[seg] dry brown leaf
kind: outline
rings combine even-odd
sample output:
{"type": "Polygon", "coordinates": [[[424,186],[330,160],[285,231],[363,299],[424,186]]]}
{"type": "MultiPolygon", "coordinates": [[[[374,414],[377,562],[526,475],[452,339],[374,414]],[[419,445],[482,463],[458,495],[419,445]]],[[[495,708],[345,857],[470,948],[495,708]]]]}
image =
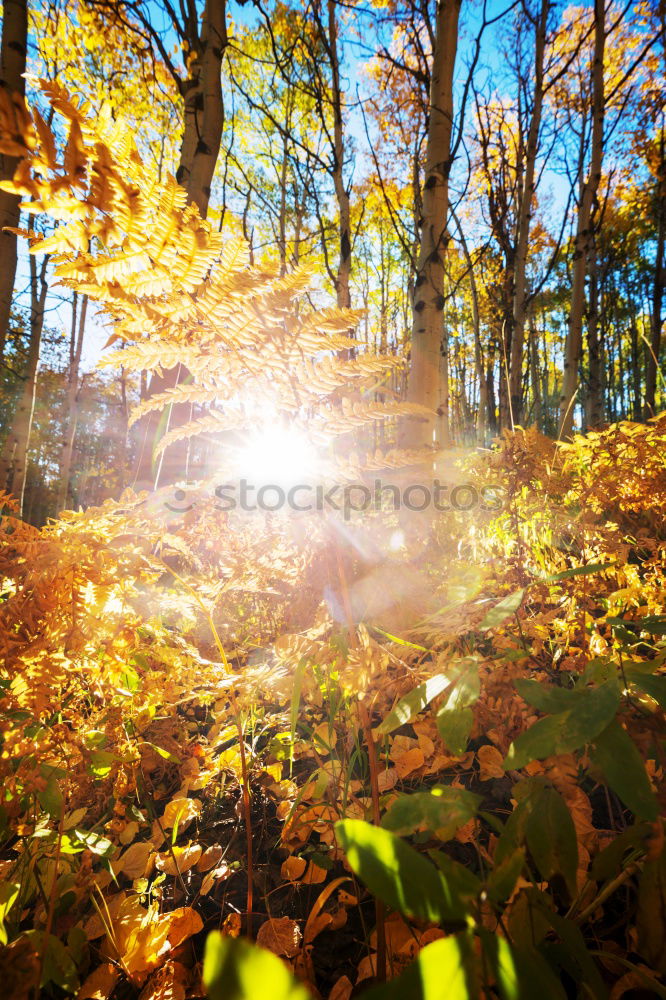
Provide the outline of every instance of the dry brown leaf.
{"type": "Polygon", "coordinates": [[[327,870],[319,866],[315,862],[310,861],[306,872],[302,879],[303,884],[307,885],[318,884],[326,880],[327,870]]]}
{"type": "Polygon", "coordinates": [[[339,978],[334,985],[329,995],[328,1000],[350,1000],[353,988],[353,985],[346,975],[339,978]]]}
{"type": "Polygon", "coordinates": [[[139,1000],[185,1000],[189,976],[188,970],[179,962],[167,962],[164,966],[155,972],[149,979],[139,996],[139,1000]]]}
{"type": "Polygon", "coordinates": [[[394,787],[398,778],[398,772],[396,768],[388,768],[379,772],[377,781],[378,789],[381,793],[387,791],[394,787]]]}
{"type": "Polygon", "coordinates": [[[112,993],[119,978],[119,971],[112,963],[105,963],[96,968],[93,972],[88,975],[77,994],[77,1000],[108,1000],[112,993]]]}
{"type": "Polygon", "coordinates": [[[418,747],[414,747],[398,757],[394,757],[395,767],[398,777],[404,778],[425,764],[425,757],[423,751],[418,747]]]}
{"type": "Polygon", "coordinates": [[[480,780],[484,781],[496,778],[502,778],[506,777],[506,773],[502,765],[503,757],[499,750],[495,747],[490,745],[484,745],[478,749],[477,756],[480,767],[480,780]]]}
{"type": "Polygon", "coordinates": [[[221,929],[222,933],[228,936],[236,938],[239,937],[241,930],[241,917],[239,913],[229,913],[224,920],[221,929]]]}
{"type": "Polygon", "coordinates": [[[188,871],[196,865],[202,854],[202,848],[199,844],[190,846],[180,847],[176,846],[172,847],[173,857],[171,852],[165,852],[157,854],[155,858],[156,867],[165,874],[174,876],[179,873],[182,874],[188,871]]]}
{"type": "Polygon", "coordinates": [[[302,935],[297,922],[286,916],[278,918],[269,918],[260,928],[257,935],[257,944],[271,951],[278,956],[293,958],[300,950],[302,935]]]}
{"type": "Polygon", "coordinates": [[[151,859],[154,854],[154,849],[151,841],[145,842],[141,841],[135,843],[128,847],[118,859],[111,864],[116,875],[122,873],[132,880],[145,877],[153,867],[151,859]]]}
{"type": "Polygon", "coordinates": [[[281,875],[284,880],[295,881],[301,878],[307,866],[307,860],[304,858],[293,855],[287,858],[283,863],[281,867],[281,875]]]}
{"type": "Polygon", "coordinates": [[[224,848],[220,844],[215,844],[209,846],[202,854],[196,866],[198,871],[202,872],[206,872],[215,867],[221,859],[224,853],[224,848]]]}
{"type": "Polygon", "coordinates": [[[345,906],[340,897],[338,897],[338,905],[334,913],[324,913],[323,909],[334,891],[349,880],[344,876],[336,879],[323,889],[312,907],[304,929],[304,942],[307,946],[319,933],[328,928],[334,930],[344,925],[347,918],[345,906]]]}
{"type": "Polygon", "coordinates": [[[200,895],[207,895],[216,881],[229,877],[233,870],[227,865],[223,865],[210,871],[205,875],[200,888],[200,895]]]}

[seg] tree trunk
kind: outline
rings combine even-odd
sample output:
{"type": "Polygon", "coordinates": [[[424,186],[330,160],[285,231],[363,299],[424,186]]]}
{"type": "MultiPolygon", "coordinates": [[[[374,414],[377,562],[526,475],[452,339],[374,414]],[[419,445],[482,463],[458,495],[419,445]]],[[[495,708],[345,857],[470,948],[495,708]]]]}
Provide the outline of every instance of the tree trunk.
{"type": "Polygon", "coordinates": [[[31,291],[30,339],[24,385],[0,459],[0,486],[16,497],[19,503],[19,512],[22,513],[27,467],[27,460],[36,394],[37,374],[48,284],[46,278],[48,256],[44,255],[38,272],[35,256],[30,254],[31,291]]]}
{"type": "Polygon", "coordinates": [[[582,346],[582,329],[587,261],[591,236],[592,213],[600,180],[603,154],[605,101],[604,87],[605,15],[605,0],[594,0],[594,47],[592,81],[592,113],[591,158],[588,176],[583,185],[578,211],[574,253],[570,312],[565,350],[559,422],[559,438],[564,439],[570,437],[573,429],[575,399],[578,387],[579,368],[582,346]]]}
{"type": "MultiPolygon", "coordinates": [[[[186,189],[189,201],[197,206],[202,217],[206,217],[215,167],[219,154],[224,123],[224,111],[221,77],[221,65],[228,42],[226,23],[226,0],[206,0],[200,36],[191,41],[192,60],[189,78],[182,84],[181,91],[184,101],[184,127],[179,167],[176,176],[179,183],[186,189]]],[[[143,418],[138,429],[140,448],[134,483],[138,489],[157,487],[158,483],[174,483],[187,477],[189,446],[185,440],[174,443],[162,457],[156,472],[153,472],[153,455],[162,414],[154,410],[143,418]]],[[[177,385],[188,376],[180,364],[161,375],[152,375],[147,395],[153,396],[177,385]]],[[[189,421],[190,404],[176,404],[169,408],[165,431],[189,421]]]]}
{"type": "Polygon", "coordinates": [[[189,201],[196,204],[202,217],[206,217],[210,197],[212,181],[220,149],[224,120],[224,112],[221,77],[221,64],[228,42],[226,24],[226,0],[206,0],[202,21],[201,34],[192,48],[193,56],[189,77],[184,83],[181,91],[184,101],[184,129],[177,180],[187,191],[189,201]]]}
{"type": "Polygon", "coordinates": [[[84,295],[81,301],[80,313],[78,317],[78,326],[76,311],[77,297],[74,293],[70,356],[70,366],[68,374],[66,411],[60,459],[60,481],[57,497],[56,514],[66,508],[69,496],[73,449],[78,417],[79,372],[85,329],[88,298],[84,295]]]}
{"type": "Polygon", "coordinates": [[[525,175],[518,215],[517,235],[514,268],[513,330],[510,359],[510,383],[509,387],[512,417],[515,424],[521,424],[523,399],[521,393],[526,311],[526,270],[533,202],[536,188],[535,169],[538,150],[543,100],[544,54],[548,13],[550,6],[549,0],[542,0],[540,15],[535,27],[535,50],[533,104],[528,134],[525,161],[525,175]]]}
{"type": "Polygon", "coordinates": [[[652,313],[650,349],[647,353],[644,419],[648,419],[656,414],[656,387],[660,353],[664,285],[666,278],[665,246],[666,234],[666,168],[664,127],[662,122],[660,142],[660,164],[656,195],[657,225],[657,244],[655,258],[655,271],[652,300],[652,313]]]}
{"type": "MultiPolygon", "coordinates": [[[[27,37],[27,0],[4,0],[0,65],[0,85],[10,93],[25,94],[25,80],[27,37]]],[[[18,227],[20,216],[20,197],[0,190],[0,363],[3,358],[10,317],[12,299],[17,263],[17,236],[4,231],[4,227],[18,227]]],[[[0,155],[0,180],[9,180],[13,178],[17,160],[6,155],[0,155]]]]}
{"type": "Polygon", "coordinates": [[[533,309],[529,309],[529,329],[528,352],[530,360],[530,373],[534,407],[533,414],[535,427],[540,431],[544,432],[542,390],[541,385],[539,365],[539,345],[537,332],[534,321],[533,309]]]}
{"type": "Polygon", "coordinates": [[[444,277],[444,255],[447,239],[448,191],[451,166],[451,140],[453,120],[453,76],[457,47],[458,25],[461,0],[441,0],[438,6],[429,103],[430,108],[423,201],[423,220],[414,291],[411,354],[407,393],[408,401],[424,405],[432,411],[432,416],[425,420],[405,419],[400,437],[404,446],[412,448],[432,447],[440,382],[440,347],[443,335],[444,277]]]}
{"type": "Polygon", "coordinates": [[[588,348],[589,379],[585,403],[586,407],[586,429],[597,429],[603,422],[604,415],[603,411],[601,355],[599,332],[599,310],[598,305],[599,293],[597,271],[598,273],[596,246],[592,246],[588,265],[589,273],[589,299],[587,332],[588,348]]]}
{"type": "Polygon", "coordinates": [[[338,307],[347,308],[351,307],[350,286],[351,264],[351,231],[349,194],[344,181],[344,163],[345,159],[341,88],[335,0],[328,0],[328,43],[331,68],[331,98],[334,122],[333,143],[333,177],[336,200],[338,206],[340,247],[336,281],[336,294],[338,307]]]}

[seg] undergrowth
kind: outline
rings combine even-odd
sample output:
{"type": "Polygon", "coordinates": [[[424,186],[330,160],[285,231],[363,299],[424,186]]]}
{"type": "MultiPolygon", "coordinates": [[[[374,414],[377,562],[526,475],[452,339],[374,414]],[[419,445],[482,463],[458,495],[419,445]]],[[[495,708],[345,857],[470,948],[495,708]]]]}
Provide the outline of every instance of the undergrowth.
{"type": "Polygon", "coordinates": [[[664,773],[666,416],[645,425],[621,424],[558,446],[530,431],[507,435],[496,450],[467,459],[466,481],[495,490],[499,510],[439,513],[424,548],[387,549],[399,527],[381,513],[364,525],[365,548],[359,553],[358,535],[311,515],[230,521],[216,512],[213,497],[178,517],[145,493],[65,516],[38,531],[15,517],[5,498],[1,548],[2,746],[0,990],[7,997],[171,998],[203,996],[202,971],[210,997],[546,997],[666,996],[666,856],[663,851],[664,773]],[[382,598],[368,610],[368,591],[382,598]]]}

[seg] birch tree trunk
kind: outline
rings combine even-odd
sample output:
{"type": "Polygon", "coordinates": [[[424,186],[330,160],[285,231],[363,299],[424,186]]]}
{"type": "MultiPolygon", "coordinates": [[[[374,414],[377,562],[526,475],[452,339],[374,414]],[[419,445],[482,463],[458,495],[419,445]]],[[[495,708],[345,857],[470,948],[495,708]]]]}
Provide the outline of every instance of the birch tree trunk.
{"type": "Polygon", "coordinates": [[[22,516],[27,467],[27,460],[36,394],[37,376],[48,284],[46,278],[48,256],[44,255],[38,272],[35,256],[30,254],[31,296],[30,337],[24,385],[0,459],[0,486],[15,496],[19,503],[19,511],[22,516]]]}
{"type": "MultiPolygon", "coordinates": [[[[25,94],[25,80],[27,37],[27,0],[4,0],[3,9],[2,37],[0,55],[0,85],[10,93],[25,94]]],[[[17,261],[17,236],[4,231],[4,227],[18,227],[20,215],[19,196],[0,191],[0,362],[3,358],[10,316],[17,261]]],[[[17,160],[6,155],[0,155],[0,180],[9,180],[13,178],[17,160]]]]}
{"type": "Polygon", "coordinates": [[[70,365],[68,374],[66,412],[60,458],[60,480],[57,498],[56,514],[66,508],[70,492],[70,484],[73,450],[78,417],[79,372],[85,329],[88,298],[83,295],[78,318],[76,313],[77,297],[74,292],[70,353],[70,365]]]}
{"type": "Polygon", "coordinates": [[[453,120],[453,77],[457,46],[458,26],[461,0],[440,0],[438,6],[429,103],[430,107],[423,200],[422,228],[414,288],[411,354],[407,391],[407,400],[431,408],[432,416],[425,420],[405,419],[401,431],[401,443],[408,448],[432,447],[440,382],[440,354],[443,336],[444,278],[444,256],[447,240],[448,193],[451,164],[451,140],[453,120]]]}
{"type": "Polygon", "coordinates": [[[351,234],[349,194],[344,181],[344,164],[345,160],[343,110],[343,106],[340,79],[340,70],[335,0],[328,0],[328,39],[331,70],[331,100],[333,112],[333,177],[339,220],[339,238],[340,242],[336,286],[337,305],[341,308],[349,308],[351,304],[350,289],[351,261],[351,234]]]}
{"type": "Polygon", "coordinates": [[[519,209],[514,270],[513,331],[511,344],[509,389],[514,424],[521,424],[523,403],[522,392],[522,376],[526,313],[526,271],[532,210],[536,186],[535,171],[538,150],[543,101],[544,57],[549,0],[542,0],[540,15],[535,24],[535,47],[533,103],[526,148],[524,181],[519,209]]]}
{"type": "MultiPolygon", "coordinates": [[[[188,79],[181,82],[180,89],[184,102],[184,127],[179,166],[176,175],[178,182],[186,189],[189,201],[197,206],[202,217],[206,217],[210,198],[212,181],[220,149],[224,122],[224,111],[221,76],[222,61],[228,44],[226,21],[226,0],[206,0],[200,36],[196,24],[190,27],[190,49],[192,56],[188,79]]],[[[156,488],[159,482],[173,483],[186,478],[189,452],[188,442],[184,440],[171,445],[153,472],[153,456],[162,414],[155,411],[144,416],[138,428],[139,452],[134,483],[139,488],[156,488]]],[[[185,379],[186,373],[180,365],[160,375],[152,375],[147,395],[152,396],[174,387],[185,379]]],[[[172,404],[167,413],[166,430],[183,424],[189,420],[190,404],[172,404]]]]}
{"type": "Polygon", "coordinates": [[[579,370],[582,348],[582,330],[587,262],[591,241],[592,213],[600,180],[603,154],[605,99],[604,89],[605,11],[604,0],[594,0],[594,42],[592,80],[592,112],[591,157],[588,175],[583,185],[578,211],[573,263],[571,303],[565,349],[559,419],[559,438],[564,439],[570,437],[573,429],[575,399],[578,387],[579,370]]]}
{"type": "Polygon", "coordinates": [[[188,79],[182,83],[181,91],[184,101],[184,128],[179,167],[176,176],[179,183],[187,190],[189,201],[196,204],[202,217],[206,217],[210,197],[212,181],[220,149],[224,120],[221,74],[221,64],[228,42],[226,23],[226,0],[207,0],[204,10],[200,37],[192,43],[193,58],[188,79]]]}

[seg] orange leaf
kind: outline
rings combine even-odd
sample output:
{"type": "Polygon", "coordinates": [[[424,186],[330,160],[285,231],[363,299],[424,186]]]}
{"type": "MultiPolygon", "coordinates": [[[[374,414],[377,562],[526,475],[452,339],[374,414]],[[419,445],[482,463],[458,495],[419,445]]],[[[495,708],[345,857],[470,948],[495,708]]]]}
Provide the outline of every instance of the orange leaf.
{"type": "Polygon", "coordinates": [[[257,944],[271,951],[276,955],[291,958],[299,953],[302,935],[297,922],[286,916],[278,918],[269,918],[260,928],[257,935],[257,944]]]}

